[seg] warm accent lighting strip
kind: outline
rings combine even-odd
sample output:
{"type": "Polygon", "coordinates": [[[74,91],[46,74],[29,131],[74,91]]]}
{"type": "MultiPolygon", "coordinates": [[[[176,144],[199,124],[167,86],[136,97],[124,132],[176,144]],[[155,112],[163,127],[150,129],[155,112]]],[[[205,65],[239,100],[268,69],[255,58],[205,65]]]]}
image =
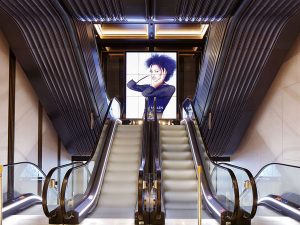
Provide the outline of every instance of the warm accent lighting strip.
{"type": "Polygon", "coordinates": [[[160,39],[170,39],[168,38],[177,39],[202,39],[204,36],[209,26],[208,24],[157,24],[155,27],[155,38],[160,39]]]}
{"type": "Polygon", "coordinates": [[[148,25],[146,24],[94,24],[95,28],[97,32],[101,39],[109,39],[107,38],[114,39],[135,38],[140,39],[147,39],[148,37],[148,25]]]}

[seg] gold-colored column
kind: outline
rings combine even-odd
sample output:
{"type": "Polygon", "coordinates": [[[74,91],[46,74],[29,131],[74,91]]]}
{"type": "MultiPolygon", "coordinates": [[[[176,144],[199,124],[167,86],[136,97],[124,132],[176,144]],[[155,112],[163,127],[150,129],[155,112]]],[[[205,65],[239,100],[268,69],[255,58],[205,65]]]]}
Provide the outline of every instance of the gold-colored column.
{"type": "Polygon", "coordinates": [[[203,167],[199,166],[197,168],[198,185],[198,225],[201,225],[202,223],[202,202],[201,187],[201,178],[202,168],[203,167]]]}

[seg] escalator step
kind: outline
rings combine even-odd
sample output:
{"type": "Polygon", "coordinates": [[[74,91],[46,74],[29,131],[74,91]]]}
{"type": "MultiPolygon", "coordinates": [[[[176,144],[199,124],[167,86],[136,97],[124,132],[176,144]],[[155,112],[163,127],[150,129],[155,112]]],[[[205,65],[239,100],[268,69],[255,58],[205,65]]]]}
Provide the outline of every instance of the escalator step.
{"type": "Polygon", "coordinates": [[[195,180],[164,180],[163,183],[165,192],[166,191],[182,192],[182,191],[186,192],[185,191],[197,192],[197,180],[193,179],[195,180]]]}
{"type": "Polygon", "coordinates": [[[197,203],[197,196],[198,198],[197,192],[194,191],[190,192],[181,192],[169,191],[165,191],[164,194],[164,198],[167,204],[168,203],[174,202],[183,203],[197,203]]]}
{"type": "Polygon", "coordinates": [[[162,165],[164,170],[165,169],[175,169],[179,170],[186,169],[194,169],[194,163],[191,161],[187,161],[171,160],[163,160],[162,165]]]}
{"type": "Polygon", "coordinates": [[[163,152],[162,155],[162,159],[165,160],[192,160],[192,156],[191,152],[163,152]]]}
{"type": "Polygon", "coordinates": [[[121,139],[125,139],[129,138],[134,139],[141,139],[141,134],[137,132],[127,132],[123,131],[121,132],[116,132],[116,133],[114,137],[114,138],[121,139]]]}
{"type": "Polygon", "coordinates": [[[131,154],[115,153],[111,153],[109,158],[109,162],[126,162],[130,163],[128,162],[134,163],[136,162],[137,164],[140,160],[140,159],[139,155],[135,154],[131,154]]]}
{"type": "Polygon", "coordinates": [[[125,130],[126,131],[131,130],[142,131],[143,127],[143,125],[124,125],[120,124],[119,126],[118,124],[117,131],[118,131],[122,130],[121,131],[125,130]]]}
{"type": "Polygon", "coordinates": [[[135,171],[137,173],[139,167],[139,163],[137,162],[133,163],[129,163],[121,162],[123,163],[117,162],[109,162],[107,167],[107,171],[114,171],[112,172],[121,171],[135,171]]]}
{"type": "Polygon", "coordinates": [[[120,145],[113,145],[111,149],[111,154],[114,153],[131,154],[135,154],[139,155],[140,150],[141,152],[140,145],[138,144],[134,145],[128,145],[124,146],[120,145]]]}
{"type": "Polygon", "coordinates": [[[141,139],[131,139],[127,138],[125,139],[114,139],[113,144],[113,146],[118,145],[124,146],[129,145],[140,145],[141,143],[141,139]]]}
{"type": "Polygon", "coordinates": [[[162,151],[189,151],[190,153],[190,145],[188,144],[163,144],[161,145],[162,151]]]}
{"type": "Polygon", "coordinates": [[[184,130],[161,130],[160,132],[160,136],[163,137],[185,137],[186,135],[186,131],[184,130]]]}
{"type": "Polygon", "coordinates": [[[171,203],[165,203],[165,208],[170,209],[177,209],[186,210],[197,209],[197,203],[193,202],[173,202],[171,203]]]}
{"type": "Polygon", "coordinates": [[[189,142],[188,143],[188,138],[186,137],[161,137],[161,144],[170,144],[168,143],[173,144],[188,144],[189,142]]]}
{"type": "Polygon", "coordinates": [[[115,194],[122,194],[126,195],[129,194],[133,194],[137,192],[137,187],[136,182],[135,182],[115,181],[111,182],[106,181],[103,185],[103,187],[101,191],[101,194],[110,194],[108,193],[115,194]]]}
{"type": "Polygon", "coordinates": [[[185,125],[160,125],[160,130],[185,130],[185,125]]]}
{"type": "Polygon", "coordinates": [[[136,182],[138,178],[138,176],[137,172],[127,171],[119,171],[115,172],[111,171],[107,171],[105,175],[105,182],[120,181],[136,182]]]}
{"type": "Polygon", "coordinates": [[[196,179],[196,173],[194,169],[180,170],[173,170],[165,169],[161,172],[163,172],[163,178],[164,180],[171,179],[185,180],[192,179],[196,179]]]}
{"type": "Polygon", "coordinates": [[[136,193],[132,194],[117,194],[119,193],[107,194],[103,193],[102,195],[101,193],[99,204],[100,207],[109,207],[118,208],[131,207],[135,206],[137,197],[136,193]]]}

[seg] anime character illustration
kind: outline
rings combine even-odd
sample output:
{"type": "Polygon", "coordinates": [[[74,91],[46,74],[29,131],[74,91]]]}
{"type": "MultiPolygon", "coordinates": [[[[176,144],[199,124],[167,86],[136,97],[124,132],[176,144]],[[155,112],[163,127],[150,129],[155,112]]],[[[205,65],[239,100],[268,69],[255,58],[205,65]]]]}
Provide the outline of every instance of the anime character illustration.
{"type": "Polygon", "coordinates": [[[176,64],[175,60],[170,57],[166,55],[153,54],[150,58],[147,59],[145,63],[147,68],[150,69],[150,74],[144,77],[137,81],[131,80],[127,83],[127,87],[135,91],[140,92],[144,97],[148,97],[149,103],[150,108],[152,109],[154,104],[154,99],[156,96],[156,102],[157,114],[160,119],[163,113],[171,98],[175,91],[175,87],[166,83],[172,77],[174,72],[176,68],[176,64]],[[151,75],[151,83],[149,84],[140,85],[137,83],[151,75]]]}

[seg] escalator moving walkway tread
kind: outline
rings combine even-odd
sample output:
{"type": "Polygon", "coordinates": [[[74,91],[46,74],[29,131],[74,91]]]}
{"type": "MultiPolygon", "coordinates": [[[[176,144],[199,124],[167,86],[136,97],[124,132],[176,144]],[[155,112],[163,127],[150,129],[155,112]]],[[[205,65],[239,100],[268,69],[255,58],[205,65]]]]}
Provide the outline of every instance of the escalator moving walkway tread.
{"type": "Polygon", "coordinates": [[[162,152],[162,166],[163,182],[164,200],[167,216],[169,211],[176,210],[197,210],[197,182],[193,159],[191,153],[191,149],[187,135],[186,129],[184,125],[160,125],[161,148],[162,152]]]}
{"type": "Polygon", "coordinates": [[[138,171],[140,158],[142,137],[142,125],[118,125],[113,141],[107,167],[101,192],[98,207],[101,214],[106,211],[113,213],[122,213],[125,209],[134,212],[135,205],[137,200],[137,187],[138,171]]]}

